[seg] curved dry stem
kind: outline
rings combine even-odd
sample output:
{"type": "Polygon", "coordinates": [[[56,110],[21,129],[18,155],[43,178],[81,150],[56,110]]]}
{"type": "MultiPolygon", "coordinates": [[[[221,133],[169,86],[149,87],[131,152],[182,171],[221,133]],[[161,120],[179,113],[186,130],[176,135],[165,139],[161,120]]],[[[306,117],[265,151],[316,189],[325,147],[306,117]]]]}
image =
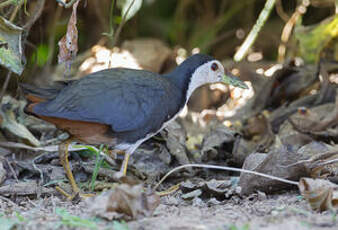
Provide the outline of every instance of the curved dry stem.
{"type": "Polygon", "coordinates": [[[247,173],[275,180],[289,184],[295,185],[298,186],[299,184],[298,182],[285,179],[258,172],[257,172],[250,170],[236,168],[224,166],[211,165],[199,164],[186,164],[175,168],[170,171],[155,185],[154,190],[156,190],[161,183],[170,175],[175,172],[181,169],[190,167],[201,168],[206,168],[222,170],[238,172],[247,173]]]}

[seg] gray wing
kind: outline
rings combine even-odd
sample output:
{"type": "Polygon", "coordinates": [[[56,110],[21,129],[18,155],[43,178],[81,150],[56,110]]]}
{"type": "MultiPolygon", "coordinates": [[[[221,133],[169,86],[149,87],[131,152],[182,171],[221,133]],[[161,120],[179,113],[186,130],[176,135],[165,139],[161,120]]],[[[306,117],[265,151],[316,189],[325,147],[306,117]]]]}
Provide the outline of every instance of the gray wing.
{"type": "MultiPolygon", "coordinates": [[[[52,100],[38,104],[34,108],[33,112],[40,115],[85,121],[96,122],[111,125],[114,132],[124,132],[133,130],[144,127],[147,124],[151,124],[151,120],[155,117],[157,122],[162,124],[167,118],[166,117],[169,112],[168,107],[164,105],[169,98],[168,97],[171,93],[170,84],[159,76],[149,72],[126,69],[114,69],[112,70],[106,70],[95,73],[85,77],[67,86],[52,100]]],[[[153,126],[159,126],[154,120],[153,126]]]]}

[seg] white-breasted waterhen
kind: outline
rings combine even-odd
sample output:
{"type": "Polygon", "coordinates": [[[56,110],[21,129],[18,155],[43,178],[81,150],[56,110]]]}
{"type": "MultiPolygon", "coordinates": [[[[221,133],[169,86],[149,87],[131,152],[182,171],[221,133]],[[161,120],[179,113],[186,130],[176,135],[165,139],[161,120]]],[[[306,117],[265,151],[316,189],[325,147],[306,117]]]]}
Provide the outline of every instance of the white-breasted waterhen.
{"type": "MultiPolygon", "coordinates": [[[[153,136],[165,127],[170,121],[174,120],[186,104],[189,98],[196,88],[209,83],[220,82],[242,88],[247,88],[247,85],[229,72],[225,71],[221,63],[210,56],[201,54],[195,54],[187,59],[170,73],[162,75],[147,71],[122,68],[108,69],[90,74],[78,80],[63,83],[51,88],[37,88],[27,85],[22,86],[30,103],[26,107],[25,111],[51,123],[66,131],[75,139],[88,144],[105,144],[126,152],[121,171],[125,176],[129,157],[142,143],[153,136]]],[[[76,186],[68,164],[67,153],[62,161],[72,185],[76,186]]]]}

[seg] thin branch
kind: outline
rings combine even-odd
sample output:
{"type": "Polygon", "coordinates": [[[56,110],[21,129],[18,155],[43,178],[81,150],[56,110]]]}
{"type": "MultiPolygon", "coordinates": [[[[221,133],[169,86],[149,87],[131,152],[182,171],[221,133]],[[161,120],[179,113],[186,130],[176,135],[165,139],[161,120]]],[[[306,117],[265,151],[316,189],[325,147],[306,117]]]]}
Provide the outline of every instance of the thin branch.
{"type": "Polygon", "coordinates": [[[131,9],[132,5],[134,4],[135,0],[133,0],[129,6],[127,10],[122,19],[121,23],[119,25],[119,27],[118,27],[114,37],[113,44],[113,46],[116,45],[117,42],[120,34],[125,23],[126,23],[126,19],[130,9],[131,9]]]}
{"type": "Polygon", "coordinates": [[[241,61],[244,58],[248,51],[255,41],[258,35],[258,34],[264,25],[272,10],[276,0],[267,0],[264,7],[259,16],[255,24],[248,35],[238,51],[236,53],[234,56],[234,60],[237,62],[241,61]]]}
{"type": "Polygon", "coordinates": [[[32,15],[29,19],[27,23],[23,26],[23,29],[28,33],[30,29],[36,21],[41,15],[44,7],[45,1],[46,0],[39,0],[36,6],[35,7],[34,12],[30,15],[32,15]]]}
{"type": "Polygon", "coordinates": [[[0,3],[0,9],[12,4],[14,2],[11,0],[7,0],[7,1],[0,3]]]}
{"type": "Polygon", "coordinates": [[[9,160],[5,158],[4,159],[6,162],[10,170],[13,175],[13,176],[15,179],[18,184],[19,182],[19,181],[16,173],[12,166],[11,162],[7,161],[9,160]]]}
{"type": "Polygon", "coordinates": [[[284,22],[287,22],[288,21],[290,17],[286,14],[283,8],[282,1],[283,0],[277,0],[276,3],[276,11],[277,13],[284,22]]]}
{"type": "Polygon", "coordinates": [[[0,194],[0,199],[1,199],[9,203],[14,207],[18,207],[18,205],[14,203],[14,202],[7,198],[1,195],[0,194]]]}
{"type": "Polygon", "coordinates": [[[13,22],[17,14],[24,2],[23,0],[19,0],[21,1],[17,4],[12,13],[9,20],[11,22],[13,22]]]}
{"type": "Polygon", "coordinates": [[[174,172],[175,172],[183,168],[193,167],[200,168],[206,168],[224,170],[238,172],[247,173],[255,175],[260,176],[274,180],[275,180],[289,184],[295,185],[298,186],[299,184],[298,182],[285,179],[258,172],[250,170],[243,169],[230,167],[224,166],[211,165],[199,164],[186,164],[175,168],[170,171],[155,185],[154,190],[156,190],[161,183],[170,175],[174,172]]]}
{"type": "Polygon", "coordinates": [[[309,4],[309,2],[303,0],[300,6],[298,6],[296,10],[291,17],[287,22],[284,27],[282,32],[281,39],[281,43],[278,48],[278,62],[283,62],[285,57],[286,49],[286,43],[287,43],[289,39],[294,26],[297,21],[306,11],[306,9],[309,4]]]}
{"type": "Polygon", "coordinates": [[[110,12],[109,22],[110,30],[110,32],[108,33],[112,34],[114,24],[113,26],[113,16],[116,6],[117,0],[112,0],[110,12]]]}

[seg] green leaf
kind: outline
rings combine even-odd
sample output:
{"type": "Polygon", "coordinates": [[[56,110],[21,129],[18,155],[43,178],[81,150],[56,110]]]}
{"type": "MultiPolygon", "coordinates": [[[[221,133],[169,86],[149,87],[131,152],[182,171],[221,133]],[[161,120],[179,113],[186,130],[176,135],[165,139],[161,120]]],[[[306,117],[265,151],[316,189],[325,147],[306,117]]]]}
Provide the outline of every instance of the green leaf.
{"type": "Polygon", "coordinates": [[[71,215],[65,210],[64,209],[56,208],[56,214],[60,216],[62,220],[61,219],[62,224],[67,226],[70,227],[78,227],[88,229],[97,229],[98,227],[96,223],[94,221],[86,219],[81,218],[77,216],[71,215]]]}
{"type": "Polygon", "coordinates": [[[15,25],[10,22],[4,18],[0,16],[0,65],[2,65],[20,76],[24,68],[22,61],[22,47],[21,43],[22,33],[22,28],[15,25]]]}
{"type": "Polygon", "coordinates": [[[299,24],[302,22],[298,22],[295,31],[295,38],[299,41],[300,53],[301,57],[306,61],[312,63],[318,61],[322,50],[334,39],[338,38],[338,14],[334,17],[323,21],[317,25],[305,27],[299,24]]]}
{"type": "Polygon", "coordinates": [[[39,44],[36,51],[35,51],[31,57],[31,62],[36,64],[40,67],[43,67],[46,63],[48,61],[49,53],[49,49],[47,45],[45,44],[39,44]]]}
{"type": "Polygon", "coordinates": [[[125,17],[125,21],[127,21],[133,17],[140,9],[142,5],[143,0],[121,0],[117,2],[117,3],[119,7],[122,11],[122,17],[125,17]]]}
{"type": "Polygon", "coordinates": [[[25,222],[26,220],[25,219],[20,213],[16,212],[15,213],[15,214],[17,218],[20,222],[25,222]]]}

